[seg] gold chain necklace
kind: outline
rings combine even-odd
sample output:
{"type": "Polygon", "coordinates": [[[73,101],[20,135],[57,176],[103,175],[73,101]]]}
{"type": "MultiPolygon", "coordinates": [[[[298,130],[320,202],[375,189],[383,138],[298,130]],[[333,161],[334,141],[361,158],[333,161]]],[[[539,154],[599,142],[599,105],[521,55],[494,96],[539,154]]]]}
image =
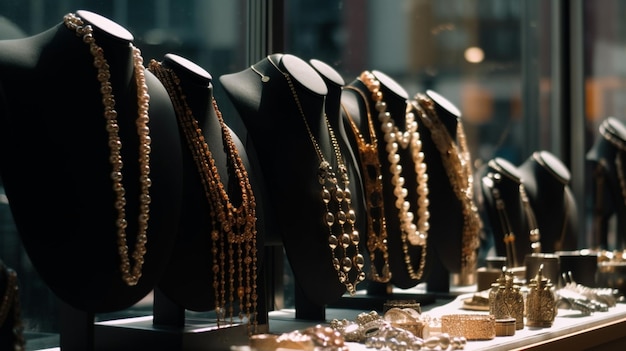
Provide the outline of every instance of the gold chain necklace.
{"type": "Polygon", "coordinates": [[[368,89],[375,104],[382,133],[387,144],[386,147],[392,175],[391,182],[394,187],[394,193],[396,197],[395,206],[397,208],[400,224],[402,245],[407,271],[411,279],[418,280],[422,278],[426,262],[429,222],[428,177],[419,133],[417,130],[418,126],[410,104],[407,104],[405,114],[406,132],[400,131],[391,115],[387,110],[387,105],[383,98],[383,94],[380,90],[380,82],[370,71],[363,71],[359,77],[368,89]],[[418,200],[418,215],[417,224],[415,224],[415,216],[411,209],[411,204],[405,199],[408,194],[402,174],[402,166],[400,162],[399,147],[403,149],[410,149],[416,177],[418,200]],[[419,265],[417,271],[414,269],[409,251],[409,245],[422,247],[419,265]]]}
{"type": "Polygon", "coordinates": [[[373,122],[371,116],[369,104],[366,96],[360,90],[350,86],[345,86],[344,89],[356,92],[361,98],[365,105],[370,143],[367,141],[360,131],[353,118],[343,104],[341,105],[349,122],[357,144],[358,150],[364,182],[364,189],[366,194],[368,238],[367,245],[371,263],[369,277],[372,281],[380,283],[385,283],[389,282],[392,276],[389,264],[389,256],[387,242],[388,236],[384,212],[383,189],[381,164],[379,159],[377,139],[373,122]],[[382,269],[379,271],[374,262],[375,262],[378,251],[382,256],[382,269]]]}
{"type": "MultiPolygon", "coordinates": [[[[359,250],[360,235],[355,228],[356,215],[351,206],[351,194],[348,187],[349,183],[348,170],[344,163],[337,139],[326,115],[323,116],[328,130],[337,164],[337,174],[333,170],[329,162],[325,159],[320,146],[311,130],[293,82],[290,75],[280,69],[268,55],[269,62],[285,77],[300,115],[304,123],[309,138],[312,143],[320,163],[318,173],[319,182],[322,187],[322,198],[325,208],[324,222],[329,230],[328,244],[331,251],[333,267],[337,273],[339,282],[345,286],[348,293],[352,295],[356,294],[356,286],[367,277],[363,270],[364,264],[364,259],[359,250]],[[334,198],[339,207],[335,215],[331,210],[329,205],[334,198]],[[356,276],[353,281],[350,281],[349,273],[352,268],[356,268],[356,276]],[[349,258],[347,249],[354,245],[355,251],[353,258],[349,258]],[[335,251],[340,246],[343,252],[341,260],[337,257],[335,251]],[[332,227],[339,224],[339,232],[336,236],[332,227]],[[338,183],[337,175],[338,175],[343,184],[343,190],[338,183]]],[[[264,75],[260,74],[263,82],[264,75]]]]}
{"type": "Polygon", "coordinates": [[[463,128],[461,122],[457,123],[457,144],[439,118],[435,110],[434,102],[424,94],[416,94],[415,107],[419,106],[426,112],[420,115],[421,119],[430,131],[432,139],[439,152],[452,188],[457,198],[461,203],[464,222],[462,235],[461,270],[462,276],[469,276],[476,265],[477,255],[476,251],[479,246],[479,235],[482,225],[473,197],[473,178],[471,162],[463,128]]]}
{"type": "Polygon", "coordinates": [[[148,190],[151,186],[150,171],[150,161],[151,141],[150,137],[148,108],[150,99],[145,79],[145,74],[140,50],[132,45],[134,70],[135,81],[137,92],[138,107],[136,123],[139,140],[139,156],[140,184],[138,226],[133,257],[135,265],[131,268],[126,232],[127,224],[125,208],[126,204],[125,189],[122,183],[123,177],[122,171],[123,165],[121,153],[122,144],[119,134],[119,129],[112,86],[109,80],[111,74],[102,48],[96,44],[92,26],[84,24],[83,20],[72,13],[64,15],[64,23],[67,28],[74,31],[89,47],[90,52],[94,58],[93,64],[97,69],[97,75],[100,86],[108,136],[108,144],[110,149],[111,177],[116,198],[115,207],[117,214],[116,222],[118,251],[121,259],[120,268],[124,282],[130,286],[136,285],[141,277],[146,249],[150,204],[151,200],[148,190]]]}
{"type": "Polygon", "coordinates": [[[21,318],[18,281],[17,280],[17,273],[0,262],[0,276],[4,275],[6,279],[6,288],[4,293],[0,302],[0,329],[2,329],[11,311],[13,312],[13,325],[11,328],[15,341],[13,346],[16,351],[25,350],[25,341],[22,333],[23,329],[21,318]]]}
{"type": "Polygon", "coordinates": [[[505,202],[502,198],[499,190],[496,185],[501,181],[501,173],[493,173],[489,172],[487,176],[483,178],[483,186],[490,189],[492,195],[495,202],[496,210],[503,234],[503,241],[505,246],[507,262],[507,267],[517,267],[518,265],[515,241],[516,237],[508,216],[505,202]]]}
{"type": "Polygon", "coordinates": [[[211,233],[213,264],[213,286],[215,290],[215,305],[218,318],[218,324],[226,319],[226,305],[229,305],[228,316],[232,322],[234,312],[233,305],[236,297],[239,302],[239,318],[253,324],[256,333],[257,321],[257,279],[256,202],[245,166],[232,139],[228,128],[218,107],[216,100],[212,97],[212,105],[221,128],[222,140],[228,157],[229,167],[234,172],[242,201],[239,206],[234,205],[219,174],[214,158],[209,148],[198,122],[188,104],[179,78],[173,70],[164,67],[155,60],[151,60],[149,69],[163,84],[170,96],[177,118],[197,167],[211,213],[212,229],[211,233]],[[229,292],[226,292],[226,278],[227,274],[229,292]]]}

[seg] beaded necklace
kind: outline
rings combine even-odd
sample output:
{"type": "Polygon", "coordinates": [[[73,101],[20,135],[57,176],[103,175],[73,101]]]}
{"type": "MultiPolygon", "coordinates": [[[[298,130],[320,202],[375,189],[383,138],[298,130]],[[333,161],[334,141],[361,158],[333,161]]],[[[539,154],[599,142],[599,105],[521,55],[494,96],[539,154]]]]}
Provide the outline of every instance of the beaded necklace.
{"type": "Polygon", "coordinates": [[[0,302],[0,328],[2,328],[12,309],[13,315],[13,325],[11,329],[12,330],[15,341],[13,346],[15,351],[20,351],[25,350],[25,341],[23,335],[23,328],[20,314],[21,314],[19,294],[19,289],[17,279],[17,275],[15,271],[7,267],[0,261],[0,276],[3,275],[6,277],[6,288],[4,293],[0,302]]]}
{"type": "Polygon", "coordinates": [[[356,92],[364,103],[367,116],[367,122],[369,138],[369,143],[365,138],[359,129],[354,120],[343,104],[342,108],[349,122],[357,144],[359,157],[361,162],[361,169],[364,175],[364,189],[366,194],[368,239],[367,246],[370,257],[371,264],[369,277],[372,281],[380,283],[385,283],[389,282],[392,276],[389,264],[389,256],[387,242],[387,230],[384,212],[382,173],[378,152],[378,144],[374,125],[371,116],[369,103],[365,95],[360,90],[347,85],[344,89],[356,92]],[[374,263],[379,251],[382,256],[382,268],[380,272],[374,263]]]}
{"type": "Polygon", "coordinates": [[[473,178],[469,153],[462,124],[457,122],[457,132],[458,146],[435,111],[434,102],[424,94],[417,94],[414,105],[421,108],[425,113],[420,114],[421,120],[431,132],[431,137],[440,154],[449,180],[456,197],[461,203],[464,222],[462,234],[461,270],[463,275],[470,275],[476,264],[477,255],[476,251],[479,246],[479,235],[482,225],[473,197],[473,178]]]}
{"type": "Polygon", "coordinates": [[[212,97],[212,105],[221,128],[222,139],[228,158],[228,166],[235,176],[242,201],[238,207],[233,203],[222,181],[213,157],[198,122],[188,104],[179,78],[173,70],[164,67],[155,60],[151,60],[149,69],[163,84],[170,96],[177,118],[195,162],[204,190],[207,201],[210,207],[211,226],[213,286],[215,290],[215,304],[218,317],[218,324],[226,319],[226,305],[228,305],[228,317],[232,323],[234,312],[233,304],[236,296],[239,302],[239,318],[254,324],[255,333],[257,325],[257,281],[256,202],[245,166],[232,139],[228,128],[218,107],[216,100],[212,97]],[[226,290],[226,275],[228,275],[228,294],[226,290]]]}
{"type": "Polygon", "coordinates": [[[375,104],[382,133],[383,133],[392,175],[391,182],[394,187],[394,193],[396,197],[395,206],[397,208],[400,224],[402,245],[407,271],[411,279],[417,280],[421,279],[425,268],[430,214],[428,210],[429,205],[428,194],[428,176],[426,172],[427,167],[424,161],[424,155],[421,149],[422,145],[418,130],[418,126],[410,104],[407,104],[405,115],[406,132],[400,131],[391,115],[387,110],[387,105],[383,98],[383,94],[380,90],[380,82],[370,71],[363,71],[359,77],[368,89],[375,104]],[[400,163],[399,146],[403,149],[410,149],[416,177],[418,200],[418,214],[419,218],[415,225],[415,217],[411,209],[411,204],[405,199],[408,194],[402,174],[402,167],[400,163]],[[413,267],[411,255],[409,253],[409,245],[422,247],[419,265],[417,271],[413,267]]]}
{"type": "MultiPolygon", "coordinates": [[[[328,244],[330,249],[333,268],[337,272],[339,282],[343,284],[351,295],[356,294],[356,285],[365,280],[366,275],[363,269],[365,260],[359,251],[360,236],[355,227],[356,215],[351,206],[351,194],[349,188],[349,180],[348,171],[343,161],[338,141],[326,115],[323,116],[328,130],[337,164],[337,174],[333,170],[329,162],[325,159],[320,146],[311,130],[290,74],[283,72],[273,60],[268,56],[269,62],[285,77],[300,115],[304,123],[307,133],[319,160],[318,179],[322,189],[321,197],[325,207],[326,212],[323,219],[329,230],[328,244]],[[335,216],[329,205],[333,200],[339,205],[335,216]],[[352,268],[356,268],[356,276],[354,280],[350,281],[349,273],[352,268]],[[354,246],[355,253],[352,259],[348,255],[349,246],[354,246]],[[335,255],[338,247],[342,247],[342,256],[341,260],[335,255]],[[338,236],[332,229],[338,223],[338,236]],[[343,184],[343,189],[339,184],[338,177],[343,184]]],[[[265,76],[261,74],[262,82],[265,76]]]]}
{"type": "Polygon", "coordinates": [[[146,83],[142,57],[139,49],[130,44],[133,53],[134,79],[137,89],[137,103],[138,107],[136,123],[139,140],[139,158],[140,182],[138,227],[135,242],[135,249],[133,254],[134,266],[131,268],[126,237],[127,222],[125,208],[126,204],[125,189],[122,183],[123,177],[122,171],[123,165],[121,152],[122,144],[119,134],[119,129],[112,86],[109,80],[110,76],[110,70],[102,48],[96,44],[91,25],[85,25],[82,19],[71,13],[64,16],[64,23],[67,28],[74,31],[89,47],[90,52],[94,58],[93,63],[97,70],[97,78],[100,84],[100,90],[104,107],[104,115],[110,151],[109,159],[112,169],[110,176],[112,181],[116,199],[115,201],[118,251],[121,259],[120,268],[124,282],[130,286],[136,285],[141,277],[146,249],[150,205],[151,199],[148,191],[151,186],[150,171],[150,156],[151,146],[150,131],[148,126],[149,118],[148,110],[150,97],[146,83]]]}

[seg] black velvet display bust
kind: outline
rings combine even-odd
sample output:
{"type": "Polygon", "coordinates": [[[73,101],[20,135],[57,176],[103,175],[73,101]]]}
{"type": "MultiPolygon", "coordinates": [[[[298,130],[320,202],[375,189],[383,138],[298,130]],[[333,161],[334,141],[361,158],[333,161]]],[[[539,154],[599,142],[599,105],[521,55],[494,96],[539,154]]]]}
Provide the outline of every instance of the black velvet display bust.
{"type": "Polygon", "coordinates": [[[534,152],[531,156],[518,167],[531,205],[534,210],[541,235],[542,252],[551,253],[558,251],[577,250],[578,234],[580,229],[578,223],[578,212],[575,200],[569,184],[571,176],[569,171],[563,162],[550,152],[543,150],[534,152]]]}
{"type": "MultiPolygon", "coordinates": [[[[189,146],[185,143],[183,150],[183,168],[182,172],[183,182],[183,199],[179,230],[172,257],[159,284],[159,288],[168,298],[185,309],[196,311],[206,311],[215,309],[216,294],[213,285],[213,261],[211,233],[214,229],[211,219],[211,211],[197,166],[189,146]]],[[[161,63],[163,68],[172,70],[179,79],[179,83],[190,111],[196,119],[213,158],[221,181],[229,196],[230,201],[236,206],[241,205],[241,195],[237,181],[231,173],[230,162],[227,155],[221,126],[212,102],[213,96],[212,76],[204,69],[187,59],[174,54],[166,54],[161,63]]],[[[255,191],[256,187],[251,165],[241,140],[231,129],[227,127],[238,154],[244,164],[256,201],[260,203],[259,192],[255,191]]],[[[262,266],[263,239],[262,218],[263,208],[257,205],[255,209],[257,214],[257,268],[262,266]]],[[[181,133],[181,139],[186,138],[181,133]]]]}
{"type": "Polygon", "coordinates": [[[604,249],[620,249],[626,242],[626,204],[623,187],[620,183],[620,173],[625,175],[626,165],[622,164],[622,169],[618,169],[617,158],[624,159],[624,150],[617,145],[626,145],[626,124],[623,120],[616,117],[607,117],[600,125],[601,133],[586,156],[593,169],[592,182],[594,214],[594,224],[593,231],[594,237],[593,248],[604,249]],[[617,234],[613,244],[609,242],[609,221],[613,216],[616,220],[617,234]]]}
{"type": "MultiPolygon", "coordinates": [[[[34,267],[44,281],[61,300],[79,310],[91,312],[105,312],[123,309],[133,305],[149,293],[161,278],[170,257],[178,228],[181,197],[181,149],[174,113],[166,91],[155,77],[146,72],[146,82],[150,99],[149,109],[151,146],[150,173],[152,184],[149,193],[151,198],[145,260],[138,284],[130,287],[122,280],[118,250],[116,220],[118,216],[114,206],[115,194],[112,188],[110,156],[101,92],[93,57],[87,44],[62,23],[40,34],[22,39],[0,41],[0,167],[11,210],[23,244],[34,267]]],[[[135,120],[137,116],[137,90],[133,79],[132,36],[126,29],[99,15],[85,11],[77,11],[77,15],[93,27],[93,35],[108,62],[122,146],[121,153],[124,162],[122,183],[126,191],[126,212],[129,255],[134,252],[139,202],[138,138],[135,120]]]]}
{"type": "Polygon", "coordinates": [[[496,256],[508,257],[506,264],[509,268],[523,265],[526,254],[532,253],[530,235],[531,227],[528,217],[528,208],[524,207],[523,198],[519,188],[522,183],[521,175],[517,167],[505,159],[497,157],[489,161],[484,175],[479,180],[482,192],[484,216],[487,220],[486,227],[490,228],[493,239],[496,256]]]}
{"type": "MultiPolygon", "coordinates": [[[[288,54],[272,54],[246,70],[221,76],[220,81],[243,120],[258,157],[268,196],[267,200],[273,212],[272,223],[281,236],[284,248],[298,287],[311,303],[320,306],[337,301],[346,291],[345,286],[339,282],[338,275],[333,267],[329,240],[329,230],[323,220],[325,211],[321,196],[321,186],[318,180],[319,157],[303,120],[305,119],[322,155],[336,169],[336,164],[328,128],[323,118],[325,111],[325,98],[329,91],[324,81],[311,65],[299,58],[288,54]],[[292,83],[291,88],[283,72],[290,76],[292,83]],[[300,104],[301,111],[296,102],[296,96],[300,104]]],[[[357,182],[351,181],[350,191],[358,198],[357,182]]],[[[352,282],[356,273],[353,269],[349,274],[352,282]]],[[[348,257],[352,257],[356,252],[348,252],[348,257]]]]}

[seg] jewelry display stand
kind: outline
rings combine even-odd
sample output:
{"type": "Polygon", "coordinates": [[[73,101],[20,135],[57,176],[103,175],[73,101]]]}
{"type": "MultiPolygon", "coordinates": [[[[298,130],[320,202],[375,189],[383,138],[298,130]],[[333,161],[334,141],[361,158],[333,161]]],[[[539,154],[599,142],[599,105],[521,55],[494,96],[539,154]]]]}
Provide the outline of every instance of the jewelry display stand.
{"type": "Polygon", "coordinates": [[[92,351],[113,349],[122,351],[127,350],[150,349],[185,350],[208,350],[225,351],[230,350],[231,345],[247,343],[248,335],[248,326],[244,324],[218,325],[209,319],[185,320],[185,310],[171,302],[157,290],[155,294],[154,307],[154,316],[149,316],[126,318],[100,322],[95,322],[95,314],[78,310],[64,303],[61,304],[60,346],[62,350],[92,351]]]}

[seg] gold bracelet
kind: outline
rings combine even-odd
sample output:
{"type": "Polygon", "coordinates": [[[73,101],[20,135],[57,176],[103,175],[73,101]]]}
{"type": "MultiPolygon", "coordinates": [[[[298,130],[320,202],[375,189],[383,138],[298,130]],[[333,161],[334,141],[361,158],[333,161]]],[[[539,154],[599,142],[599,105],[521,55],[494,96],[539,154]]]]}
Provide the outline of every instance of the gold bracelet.
{"type": "Polygon", "coordinates": [[[451,336],[465,337],[468,340],[489,340],[495,338],[496,333],[495,326],[495,316],[491,315],[475,314],[451,314],[441,316],[441,323],[442,333],[447,333],[451,336]]]}

